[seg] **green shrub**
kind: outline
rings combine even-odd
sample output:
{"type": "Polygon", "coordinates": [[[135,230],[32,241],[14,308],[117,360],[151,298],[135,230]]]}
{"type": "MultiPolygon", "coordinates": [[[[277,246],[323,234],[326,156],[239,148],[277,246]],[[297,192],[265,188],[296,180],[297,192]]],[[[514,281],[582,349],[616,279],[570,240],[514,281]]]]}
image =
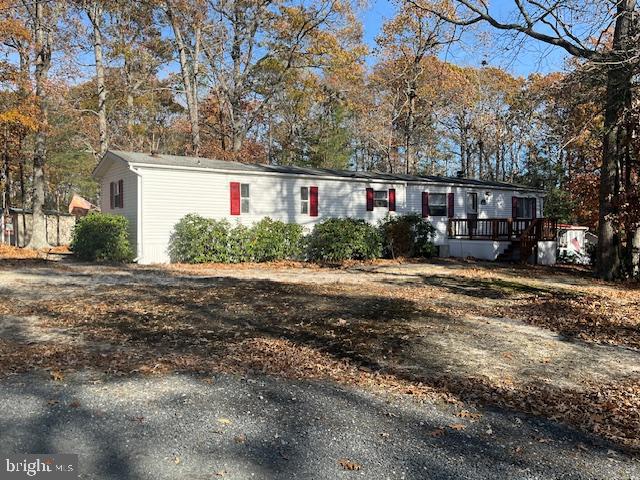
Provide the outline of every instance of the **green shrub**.
{"type": "Polygon", "coordinates": [[[170,239],[169,253],[172,262],[193,263],[235,263],[255,261],[259,262],[298,258],[301,251],[302,227],[295,224],[287,224],[267,218],[250,227],[239,224],[233,227],[227,220],[207,219],[195,214],[189,214],[180,220],[175,226],[170,239]]]}
{"type": "Polygon", "coordinates": [[[80,259],[91,261],[124,262],[129,262],[133,260],[134,254],[128,239],[128,222],[126,218],[118,215],[114,215],[95,213],[91,213],[78,221],[74,228],[71,249],[80,259]]]}
{"type": "Polygon", "coordinates": [[[396,258],[397,257],[430,257],[436,254],[436,248],[433,242],[436,230],[432,225],[418,214],[410,213],[411,214],[388,216],[380,222],[379,227],[380,232],[383,242],[383,252],[386,257],[396,258]]]}
{"type": "Polygon", "coordinates": [[[207,219],[195,214],[188,214],[176,224],[170,238],[169,255],[172,262],[194,263],[217,262],[229,262],[229,250],[228,246],[230,225],[227,221],[207,219]]]}
{"type": "Polygon", "coordinates": [[[352,259],[357,260],[379,258],[382,253],[382,245],[380,233],[376,228],[363,220],[347,218],[325,220],[316,225],[311,234],[307,237],[306,246],[307,259],[315,261],[342,261],[352,259]]]}
{"type": "Polygon", "coordinates": [[[253,256],[255,261],[260,262],[294,258],[300,257],[303,234],[303,226],[296,224],[287,224],[279,221],[275,221],[267,217],[254,225],[252,229],[253,245],[253,256]]]}

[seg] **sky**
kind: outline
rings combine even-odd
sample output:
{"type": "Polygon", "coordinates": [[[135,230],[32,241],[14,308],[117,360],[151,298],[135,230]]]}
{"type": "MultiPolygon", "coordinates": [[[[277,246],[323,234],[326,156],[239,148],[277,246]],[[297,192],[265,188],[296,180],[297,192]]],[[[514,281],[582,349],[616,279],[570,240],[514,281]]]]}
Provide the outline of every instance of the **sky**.
{"type": "MultiPolygon", "coordinates": [[[[508,38],[498,37],[493,29],[484,26],[484,31],[490,34],[482,36],[483,41],[478,41],[478,32],[471,32],[463,36],[461,41],[441,52],[440,56],[442,60],[461,65],[479,67],[484,60],[490,66],[503,68],[513,74],[525,77],[532,73],[546,73],[563,70],[566,55],[562,49],[531,40],[526,42],[517,49],[507,48],[514,43],[508,38]]],[[[383,23],[393,17],[398,3],[404,0],[368,0],[369,4],[358,13],[363,26],[365,41],[373,51],[376,47],[376,37],[381,31],[383,23]]],[[[491,7],[492,13],[501,18],[508,18],[513,11],[514,0],[492,0],[491,7]]],[[[161,77],[180,71],[177,62],[173,62],[162,68],[161,77]]],[[[92,51],[88,50],[81,56],[81,63],[92,66],[92,51]]],[[[376,62],[375,54],[370,54],[366,60],[370,67],[376,62]]],[[[87,76],[93,75],[93,67],[87,70],[87,76]]],[[[167,37],[171,36],[169,28],[165,27],[167,37]]],[[[78,82],[86,79],[76,78],[78,82]]]]}
{"type": "MultiPolygon", "coordinates": [[[[461,45],[457,45],[441,53],[440,57],[444,60],[454,63],[467,66],[480,66],[483,60],[491,66],[504,68],[513,74],[527,76],[532,73],[546,73],[563,70],[566,55],[563,50],[557,47],[550,47],[535,41],[526,41],[518,49],[510,48],[513,43],[509,38],[497,37],[496,32],[486,28],[491,34],[485,42],[478,42],[476,33],[463,36],[461,45]]],[[[375,39],[381,30],[384,21],[393,17],[396,6],[391,0],[369,0],[369,5],[361,12],[360,17],[364,30],[364,40],[371,48],[375,48],[375,39]]],[[[501,18],[508,18],[513,12],[514,0],[496,0],[491,3],[491,12],[501,18]]],[[[371,63],[375,60],[371,56],[367,61],[371,63]]]]}

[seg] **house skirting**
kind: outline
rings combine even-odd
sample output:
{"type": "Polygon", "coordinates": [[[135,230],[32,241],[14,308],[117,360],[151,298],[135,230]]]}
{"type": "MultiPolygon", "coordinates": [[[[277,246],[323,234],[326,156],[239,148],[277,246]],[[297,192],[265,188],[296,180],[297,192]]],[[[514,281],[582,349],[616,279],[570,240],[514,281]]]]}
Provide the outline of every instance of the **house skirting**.
{"type": "Polygon", "coordinates": [[[448,244],[448,252],[444,252],[441,246],[441,256],[448,256],[464,258],[471,257],[479,259],[492,261],[496,260],[498,256],[506,250],[511,242],[507,241],[479,240],[449,239],[448,244]]]}

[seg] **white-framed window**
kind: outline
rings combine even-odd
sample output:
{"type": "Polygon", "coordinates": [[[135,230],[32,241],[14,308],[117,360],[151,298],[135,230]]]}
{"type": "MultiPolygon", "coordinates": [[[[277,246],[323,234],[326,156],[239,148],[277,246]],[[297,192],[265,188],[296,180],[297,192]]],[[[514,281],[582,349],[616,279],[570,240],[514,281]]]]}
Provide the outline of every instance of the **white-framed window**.
{"type": "Polygon", "coordinates": [[[110,205],[111,209],[118,208],[124,208],[124,189],[123,180],[118,180],[110,183],[110,205]]]}
{"type": "Polygon", "coordinates": [[[386,190],[375,190],[374,193],[374,207],[388,208],[388,191],[386,190]]]}
{"type": "Polygon", "coordinates": [[[301,206],[301,210],[300,210],[302,214],[308,214],[309,212],[309,187],[301,187],[300,192],[301,206]]]}
{"type": "Polygon", "coordinates": [[[534,198],[518,198],[516,202],[516,214],[517,218],[529,219],[535,217],[536,199],[534,198]]]}
{"type": "Polygon", "coordinates": [[[244,183],[240,185],[241,213],[249,213],[250,205],[250,188],[249,184],[244,184],[244,183]]]}
{"type": "Polygon", "coordinates": [[[429,216],[447,216],[447,195],[444,193],[429,193],[429,216]]]}

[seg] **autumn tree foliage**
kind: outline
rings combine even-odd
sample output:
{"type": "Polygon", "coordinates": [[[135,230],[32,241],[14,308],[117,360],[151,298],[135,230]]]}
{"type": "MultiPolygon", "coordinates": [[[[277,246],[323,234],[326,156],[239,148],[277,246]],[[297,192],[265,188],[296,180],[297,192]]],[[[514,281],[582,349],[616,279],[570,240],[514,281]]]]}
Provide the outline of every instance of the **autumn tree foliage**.
{"type": "Polygon", "coordinates": [[[493,29],[508,32],[563,49],[592,72],[592,78],[600,79],[601,92],[599,100],[603,108],[602,156],[599,165],[599,243],[597,269],[601,277],[611,279],[624,275],[625,266],[635,274],[640,268],[635,260],[640,256],[640,225],[636,224],[623,226],[617,219],[628,216],[625,211],[633,206],[627,201],[637,188],[636,164],[637,152],[633,151],[633,138],[637,135],[638,125],[633,123],[633,112],[636,107],[637,74],[640,67],[639,53],[640,47],[640,9],[637,0],[594,1],[576,2],[570,0],[553,1],[514,0],[512,18],[496,15],[495,9],[482,0],[455,0],[436,2],[411,0],[412,4],[456,27],[486,25],[493,29]]]}
{"type": "Polygon", "coordinates": [[[527,184],[547,190],[546,214],[601,229],[601,275],[608,278],[637,272],[640,247],[638,195],[637,30],[636,1],[604,2],[514,2],[511,21],[495,16],[492,8],[477,0],[414,1],[394,3],[395,14],[385,21],[374,45],[365,45],[358,15],[360,4],[347,0],[313,0],[301,3],[288,0],[144,0],[133,2],[106,0],[0,1],[0,134],[2,150],[4,204],[33,208],[40,217],[44,208],[61,208],[74,192],[94,198],[96,190],[88,174],[108,148],[206,156],[235,161],[425,174],[455,175],[527,184]],[[521,77],[484,61],[480,66],[456,65],[445,58],[469,27],[477,31],[482,26],[562,47],[572,57],[565,72],[521,77]]]}

